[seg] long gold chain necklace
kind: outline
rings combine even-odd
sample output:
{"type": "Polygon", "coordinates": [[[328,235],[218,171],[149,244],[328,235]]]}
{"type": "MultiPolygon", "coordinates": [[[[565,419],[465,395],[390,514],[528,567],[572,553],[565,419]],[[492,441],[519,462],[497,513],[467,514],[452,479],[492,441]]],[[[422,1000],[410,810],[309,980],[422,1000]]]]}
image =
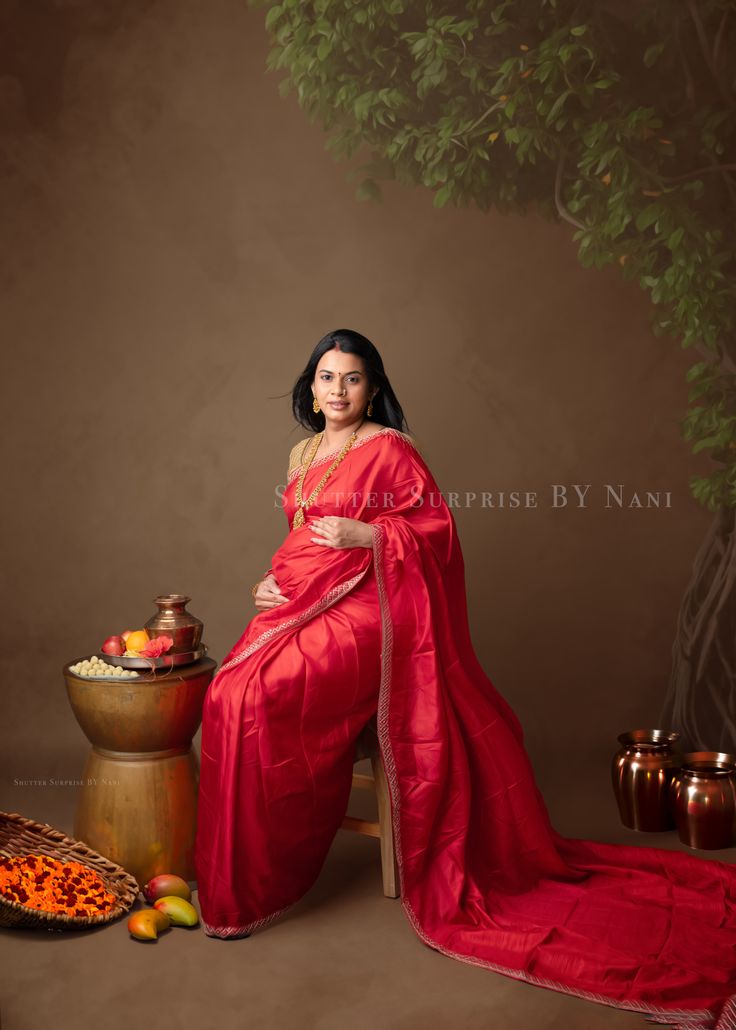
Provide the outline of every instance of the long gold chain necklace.
{"type": "Polygon", "coordinates": [[[304,481],[309,468],[324,435],[324,430],[316,435],[296,486],[295,499],[297,507],[292,524],[292,532],[305,524],[305,509],[312,505],[323,488],[329,477],[344,458],[357,438],[357,428],[349,438],[318,484],[306,500],[301,499],[304,481]]]}

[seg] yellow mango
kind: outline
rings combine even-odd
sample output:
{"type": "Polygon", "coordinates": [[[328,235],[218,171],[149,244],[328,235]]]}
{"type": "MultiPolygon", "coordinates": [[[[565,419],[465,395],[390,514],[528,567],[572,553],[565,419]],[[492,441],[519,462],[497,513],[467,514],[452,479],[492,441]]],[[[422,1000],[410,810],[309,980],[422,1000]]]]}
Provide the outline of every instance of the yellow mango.
{"type": "Polygon", "coordinates": [[[164,913],[173,925],[191,927],[198,925],[199,919],[195,908],[190,902],[177,896],[169,896],[157,900],[154,905],[154,909],[159,912],[164,913]]]}
{"type": "Polygon", "coordinates": [[[131,935],[137,940],[157,940],[159,932],[169,928],[171,921],[166,913],[152,908],[138,910],[130,916],[127,923],[127,927],[131,935]]]}

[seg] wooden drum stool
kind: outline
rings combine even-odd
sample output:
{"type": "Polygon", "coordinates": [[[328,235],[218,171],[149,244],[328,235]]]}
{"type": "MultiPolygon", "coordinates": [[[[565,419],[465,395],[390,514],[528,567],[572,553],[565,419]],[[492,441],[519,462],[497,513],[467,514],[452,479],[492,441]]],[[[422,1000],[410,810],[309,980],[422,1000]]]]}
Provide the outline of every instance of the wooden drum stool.
{"type": "Polygon", "coordinates": [[[187,880],[194,879],[194,853],[199,765],[191,744],[201,720],[204,698],[217,664],[212,659],[204,658],[194,663],[180,666],[167,673],[150,674],[132,679],[89,679],[73,674],[68,663],[63,672],[73,713],[92,746],[84,773],[75,820],[75,837],[130,872],[141,886],[158,873],[172,872],[187,880]]]}
{"type": "Polygon", "coordinates": [[[365,758],[370,758],[373,776],[353,772],[352,787],[375,791],[377,801],[378,817],[377,821],[363,820],[346,815],[342,823],[342,828],[370,836],[379,838],[381,855],[383,890],[386,897],[396,898],[400,896],[399,886],[400,882],[395,852],[391,815],[390,797],[377,734],[377,717],[374,715],[361,732],[356,745],[355,763],[365,758]]]}

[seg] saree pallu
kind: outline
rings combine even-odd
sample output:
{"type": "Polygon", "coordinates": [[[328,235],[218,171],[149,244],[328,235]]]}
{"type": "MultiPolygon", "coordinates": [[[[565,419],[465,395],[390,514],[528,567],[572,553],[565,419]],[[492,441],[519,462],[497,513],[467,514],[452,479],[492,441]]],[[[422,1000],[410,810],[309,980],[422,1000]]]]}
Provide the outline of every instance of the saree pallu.
{"type": "MultiPolygon", "coordinates": [[[[236,937],[266,925],[298,901],[315,882],[348,805],[356,736],[377,710],[380,748],[388,778],[403,911],[422,942],[444,954],[520,980],[610,1006],[640,1012],[649,1023],[670,1024],[682,1030],[736,1030],[736,866],[652,847],[615,845],[561,836],[552,826],[526,750],[520,721],[480,666],[471,642],[466,604],[464,564],[454,519],[420,453],[404,434],[387,428],[357,442],[332,474],[303,526],[289,533],[270,565],[287,603],[256,615],[226,657],[208,692],[204,707],[196,863],[203,926],[210,936],[236,937]],[[334,548],[311,542],[310,518],[333,513],[371,524],[372,547],[334,548]]],[[[308,469],[303,496],[314,489],[333,457],[329,454],[308,469]]],[[[297,469],[284,492],[284,509],[291,528],[297,469]]]]}

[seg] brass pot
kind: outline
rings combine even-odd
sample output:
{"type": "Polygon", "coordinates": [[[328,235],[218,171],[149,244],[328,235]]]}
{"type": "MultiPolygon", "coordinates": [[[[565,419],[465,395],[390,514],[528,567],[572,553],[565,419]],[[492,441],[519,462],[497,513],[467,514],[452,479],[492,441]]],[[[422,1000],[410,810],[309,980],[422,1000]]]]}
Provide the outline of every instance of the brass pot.
{"type": "Polygon", "coordinates": [[[670,787],[672,779],[680,764],[680,757],[673,752],[672,745],[680,737],[680,733],[656,729],[639,729],[621,733],[617,739],[622,746],[612,759],[612,781],[622,823],[629,828],[641,831],[656,832],[675,829],[675,821],[670,805],[670,787]]]}
{"type": "Polygon", "coordinates": [[[736,846],[736,757],[727,753],[702,751],[689,753],[683,756],[682,767],[675,776],[671,785],[671,802],[680,840],[691,848],[706,849],[720,849],[736,846]]]}
{"type": "Polygon", "coordinates": [[[154,601],[160,611],[145,623],[145,627],[151,638],[168,634],[173,640],[173,645],[170,653],[194,652],[201,641],[204,624],[186,610],[186,605],[192,600],[188,596],[177,594],[169,594],[156,597],[154,601]]]}

